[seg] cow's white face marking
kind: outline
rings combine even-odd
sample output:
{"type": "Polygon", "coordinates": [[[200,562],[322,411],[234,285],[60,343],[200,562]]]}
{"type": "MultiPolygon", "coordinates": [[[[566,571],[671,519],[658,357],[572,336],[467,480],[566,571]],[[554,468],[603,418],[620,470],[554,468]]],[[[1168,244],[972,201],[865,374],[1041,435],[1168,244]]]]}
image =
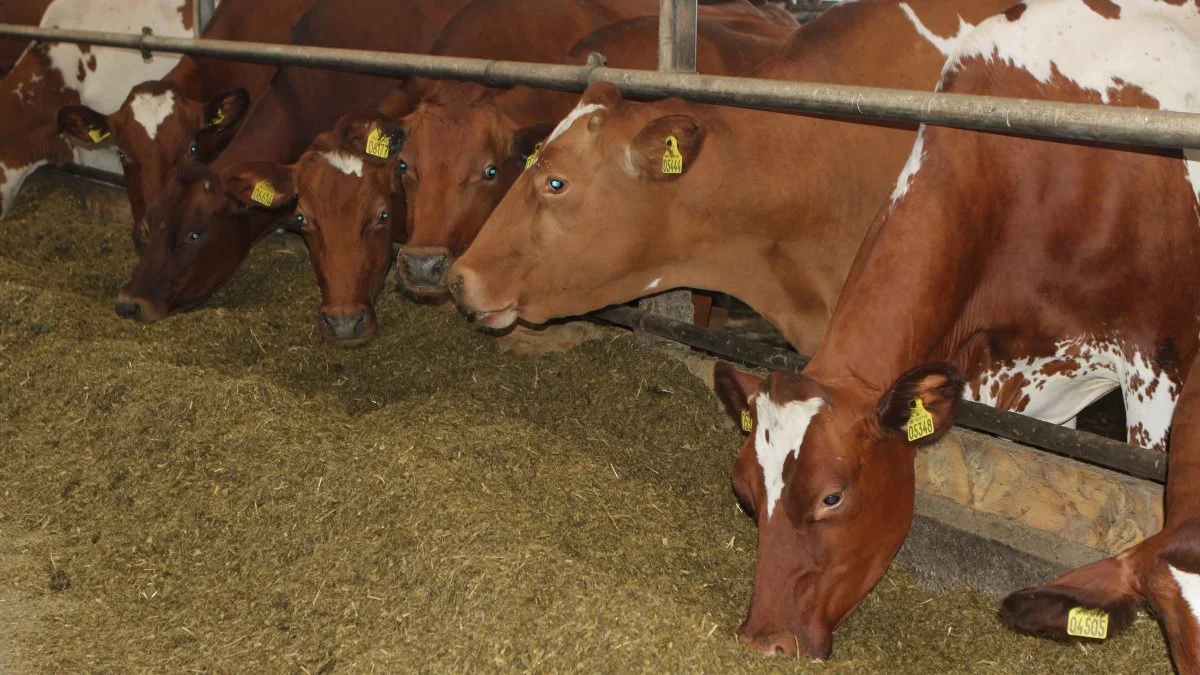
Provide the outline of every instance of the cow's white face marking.
{"type": "Polygon", "coordinates": [[[964,397],[995,407],[1001,394],[1020,383],[1014,399],[1017,412],[1060,425],[1070,421],[1085,407],[1117,387],[1123,387],[1130,443],[1164,450],[1171,419],[1181,388],[1170,373],[1157,366],[1136,347],[1126,348],[1117,343],[1089,338],[1077,338],[1057,343],[1054,356],[1030,357],[995,364],[978,378],[978,383],[967,388],[964,397]]]}
{"type": "Polygon", "coordinates": [[[23,166],[9,168],[0,163],[0,219],[4,218],[10,209],[12,201],[26,178],[39,168],[48,163],[44,160],[23,166]]]}
{"type": "Polygon", "coordinates": [[[344,174],[358,177],[362,177],[363,173],[363,161],[361,158],[339,151],[322,153],[323,158],[331,166],[344,174]]]}
{"type": "Polygon", "coordinates": [[[789,401],[781,405],[775,403],[765,394],[759,394],[754,401],[757,415],[755,433],[755,449],[758,462],[763,471],[768,521],[781,495],[784,483],[783,472],[787,456],[798,457],[801,446],[812,420],[825,404],[824,399],[816,398],[799,401],[789,401]]]}
{"type": "MultiPolygon", "coordinates": [[[[973,57],[999,61],[1028,72],[1040,82],[1047,83],[1056,75],[1067,79],[1083,89],[1093,91],[1106,103],[1126,86],[1137,87],[1158,101],[1160,109],[1184,112],[1200,112],[1200,17],[1191,3],[1176,5],[1138,0],[1113,0],[1120,10],[1118,19],[1106,18],[1078,0],[1029,0],[1023,13],[1014,22],[1002,15],[991,17],[959,41],[953,57],[949,59],[943,73],[955,71],[965,59],[973,57]],[[1065,33],[1086,38],[1062,39],[1065,33]]],[[[1200,156],[1189,153],[1185,163],[1194,192],[1200,195],[1200,156]]]]}
{"type": "Polygon", "coordinates": [[[558,124],[546,140],[544,145],[548,145],[564,133],[579,119],[605,108],[604,106],[597,104],[586,104],[580,103],[558,124]]]}
{"type": "Polygon", "coordinates": [[[164,94],[157,95],[142,93],[136,95],[130,105],[135,121],[143,127],[150,140],[155,140],[160,126],[174,111],[175,93],[167,90],[164,94]]]}
{"type": "Polygon", "coordinates": [[[1200,623],[1200,575],[1179,570],[1172,565],[1168,565],[1169,571],[1179,586],[1181,594],[1193,616],[1200,623]]]}
{"type": "Polygon", "coordinates": [[[932,45],[944,56],[950,56],[958,42],[962,37],[973,29],[973,25],[958,17],[959,21],[958,29],[955,35],[943,38],[935,34],[924,25],[909,4],[900,2],[899,6],[919,34],[932,45]]]}

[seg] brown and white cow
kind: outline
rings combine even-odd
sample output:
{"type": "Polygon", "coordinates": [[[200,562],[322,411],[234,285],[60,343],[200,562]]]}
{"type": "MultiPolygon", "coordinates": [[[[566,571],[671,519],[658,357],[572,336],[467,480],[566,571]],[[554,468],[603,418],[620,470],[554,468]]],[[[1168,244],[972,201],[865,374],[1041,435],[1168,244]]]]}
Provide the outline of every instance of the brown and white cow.
{"type": "MultiPolygon", "coordinates": [[[[231,141],[252,98],[260,95],[277,69],[264,65],[186,56],[162,79],[136,85],[116,111],[107,115],[86,105],[66,106],[57,113],[61,131],[86,147],[104,145],[118,148],[134,222],[134,240],[139,249],[144,247],[148,235],[144,220],[146,205],[156,197],[179,160],[189,156],[207,164],[231,141]]],[[[250,0],[226,0],[215,10],[202,38],[287,44],[296,20],[313,5],[314,0],[275,0],[268,4],[250,0]]]]}
{"type": "MultiPolygon", "coordinates": [[[[52,0],[10,0],[0,4],[0,23],[34,26],[38,25],[47,7],[52,0]]],[[[4,76],[12,67],[30,43],[26,41],[0,38],[0,77],[4,76]]]]}
{"type": "MultiPolygon", "coordinates": [[[[118,173],[121,168],[115,150],[73,149],[60,134],[54,117],[61,106],[83,103],[103,112],[117,109],[133,85],[146,80],[159,78],[179,62],[176,55],[156,55],[147,62],[137,51],[53,42],[32,44],[0,83],[0,218],[6,213],[25,178],[44,164],[62,164],[70,161],[118,173]]],[[[162,36],[191,37],[192,0],[133,0],[115,4],[84,0],[54,0],[44,13],[40,26],[50,28],[68,28],[137,34],[145,27],[162,36]]]]}
{"type": "MultiPolygon", "coordinates": [[[[535,142],[540,142],[571,109],[578,98],[565,93],[522,87],[499,91],[446,81],[401,121],[407,136],[400,155],[405,167],[404,183],[409,207],[409,238],[400,256],[398,278],[408,292],[422,298],[445,299],[444,274],[452,262],[471,244],[482,225],[521,172],[535,142]]],[[[793,31],[764,21],[752,22],[740,18],[734,23],[755,25],[760,34],[748,34],[729,29],[719,18],[699,21],[698,66],[701,73],[738,75],[777,53],[793,31]]],[[[582,41],[569,40],[553,59],[581,65],[593,51],[604,55],[611,67],[654,69],[657,59],[657,17],[643,17],[611,25],[590,34],[576,34],[582,41]]],[[[702,16],[711,9],[703,6],[702,16]]]]}
{"type": "MultiPolygon", "coordinates": [[[[689,103],[676,99],[644,104],[625,101],[612,85],[595,84],[549,138],[536,164],[518,179],[450,272],[451,289],[468,314],[497,329],[521,319],[533,323],[587,312],[680,286],[734,294],[772,322],[796,348],[811,354],[824,331],[853,256],[879,203],[885,199],[913,143],[915,127],[794,115],[689,103]],[[669,138],[681,156],[677,174],[662,171],[669,138]]],[[[873,0],[834,7],[797,31],[783,51],[751,73],[757,77],[922,89],[934,87],[950,46],[977,21],[1006,7],[1010,0],[873,0]]]]}
{"type": "MultiPolygon", "coordinates": [[[[1069,422],[1085,406],[1116,386],[1123,388],[1131,443],[1162,450],[1172,440],[1166,524],[1164,531],[1119,555],[1006,599],[1002,616],[1016,627],[1065,637],[1072,608],[1107,610],[1112,633],[1127,624],[1137,603],[1148,600],[1162,618],[1181,672],[1200,670],[1200,515],[1194,489],[1200,445],[1195,426],[1200,383],[1187,378],[1200,350],[1200,225],[1197,164],[1189,152],[1110,148],[924,126],[891,195],[865,237],[825,337],[803,374],[775,374],[761,384],[720,367],[722,397],[735,415],[748,408],[753,429],[734,466],[732,481],[758,517],[760,536],[754,593],[741,634],[759,650],[823,654],[830,634],[879,578],[909,529],[913,497],[913,446],[936,439],[951,424],[958,395],[1055,422],[1069,422]]],[[[956,44],[939,86],[946,92],[1199,111],[1193,95],[1200,87],[1200,11],[1195,4],[1029,0],[983,23],[956,44]]]]}
{"type": "MultiPolygon", "coordinates": [[[[206,301],[232,275],[255,242],[279,226],[289,213],[282,194],[269,185],[261,185],[255,200],[256,180],[247,186],[246,179],[256,168],[248,162],[286,163],[297,159],[318,133],[332,128],[345,111],[374,106],[396,86],[396,80],[371,76],[282,66],[261,98],[255,102],[231,144],[208,166],[185,160],[167,182],[164,192],[146,210],[150,236],[144,253],[117,302],[118,315],[150,322],[206,301]]],[[[319,0],[295,25],[294,44],[422,53],[426,52],[446,22],[468,0],[319,0]]]]}

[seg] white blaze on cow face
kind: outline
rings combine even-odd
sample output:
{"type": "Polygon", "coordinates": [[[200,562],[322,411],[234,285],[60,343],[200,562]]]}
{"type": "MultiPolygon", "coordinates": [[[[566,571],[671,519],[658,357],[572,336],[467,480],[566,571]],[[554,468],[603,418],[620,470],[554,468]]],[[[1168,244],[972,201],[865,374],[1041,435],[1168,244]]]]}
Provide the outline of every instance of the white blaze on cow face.
{"type": "Polygon", "coordinates": [[[544,146],[548,145],[568,130],[579,119],[605,108],[603,105],[595,104],[586,104],[580,103],[558,124],[545,141],[544,146]]]}
{"type": "Polygon", "coordinates": [[[1168,565],[1168,569],[1179,587],[1181,594],[1185,601],[1195,620],[1200,624],[1200,575],[1179,570],[1172,565],[1168,565]]]}
{"type": "Polygon", "coordinates": [[[755,434],[755,452],[764,477],[767,520],[771,517],[774,508],[781,496],[784,484],[783,470],[788,456],[798,457],[804,439],[813,419],[825,405],[825,401],[817,397],[801,401],[789,401],[780,406],[772,401],[765,392],[756,396],[755,407],[757,416],[755,434]]]}
{"type": "MultiPolygon", "coordinates": [[[[960,40],[953,57],[948,61],[945,72],[955,71],[965,59],[973,57],[1000,62],[1027,72],[1044,84],[1056,76],[1065,78],[1085,90],[1095,91],[1105,103],[1125,87],[1136,87],[1158,102],[1160,109],[1183,112],[1200,112],[1200,17],[1191,3],[1172,4],[1139,0],[1113,0],[1114,11],[1103,15],[1080,0],[1029,0],[1023,13],[1013,21],[1000,14],[981,23],[979,27],[960,40]],[[1155,34],[1155,40],[1127,39],[1133,29],[1155,34]],[[1066,31],[1089,38],[1064,40],[1059,36],[1066,31]]],[[[1200,195],[1200,155],[1189,153],[1185,162],[1193,191],[1200,195]]]]}
{"type": "Polygon", "coordinates": [[[918,18],[914,10],[906,3],[900,3],[899,6],[916,30],[918,34],[932,45],[944,56],[949,57],[960,39],[973,29],[973,25],[958,17],[959,21],[958,29],[954,36],[942,37],[935,34],[918,18]]]}
{"type": "Polygon", "coordinates": [[[1164,450],[1174,407],[1181,390],[1175,376],[1155,364],[1136,347],[1124,347],[1112,342],[1083,337],[1059,342],[1052,356],[1019,358],[1014,361],[997,363],[979,376],[977,385],[968,388],[964,395],[968,399],[993,406],[998,404],[1002,395],[1023,414],[1056,424],[1070,423],[1081,410],[1113,389],[1123,387],[1130,443],[1148,448],[1164,450]]]}
{"type": "Polygon", "coordinates": [[[158,129],[165,120],[173,113],[175,96],[174,92],[169,90],[164,93],[156,95],[147,93],[143,93],[136,95],[130,105],[135,121],[143,127],[148,137],[152,141],[156,139],[158,129]]]}
{"type": "Polygon", "coordinates": [[[361,158],[339,151],[322,153],[322,156],[329,165],[347,175],[352,175],[358,177],[362,177],[363,173],[363,161],[361,158]]]}

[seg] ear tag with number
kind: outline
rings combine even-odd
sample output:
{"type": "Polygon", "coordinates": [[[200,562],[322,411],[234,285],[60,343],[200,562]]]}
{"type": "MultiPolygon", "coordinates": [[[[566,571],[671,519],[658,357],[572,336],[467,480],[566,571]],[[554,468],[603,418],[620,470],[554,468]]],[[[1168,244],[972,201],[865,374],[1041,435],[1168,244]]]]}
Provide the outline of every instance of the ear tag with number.
{"type": "Polygon", "coordinates": [[[662,174],[681,174],[683,170],[683,157],[678,148],[678,142],[675,136],[668,136],[666,139],[666,148],[662,160],[662,174]]]}
{"type": "Polygon", "coordinates": [[[275,191],[270,182],[264,179],[255,184],[251,196],[251,200],[255,202],[268,207],[273,204],[275,197],[275,191]]]}
{"type": "Polygon", "coordinates": [[[539,157],[543,144],[542,142],[537,142],[534,146],[533,150],[530,155],[525,159],[524,170],[527,170],[533,166],[537,161],[539,157]]]}
{"type": "Polygon", "coordinates": [[[216,114],[210,122],[210,126],[218,126],[224,123],[226,119],[225,114],[223,109],[218,109],[216,114]]]}
{"type": "Polygon", "coordinates": [[[99,143],[108,138],[111,134],[107,130],[95,129],[93,128],[88,130],[88,135],[94,143],[99,143]]]}
{"type": "Polygon", "coordinates": [[[742,409],[740,418],[741,428],[743,432],[751,432],[753,428],[753,419],[748,409],[742,409]]]}
{"type": "Polygon", "coordinates": [[[1106,639],[1109,619],[1108,613],[1102,610],[1082,607],[1076,607],[1069,610],[1067,631],[1069,636],[1084,637],[1098,639],[1106,639]]]}
{"type": "Polygon", "coordinates": [[[374,128],[367,137],[365,149],[366,154],[383,159],[387,159],[390,154],[390,148],[392,140],[391,136],[383,132],[378,128],[374,128]]]}
{"type": "Polygon", "coordinates": [[[913,399],[907,426],[907,439],[910,442],[924,438],[934,434],[935,429],[932,415],[924,408],[923,401],[919,398],[913,399]]]}

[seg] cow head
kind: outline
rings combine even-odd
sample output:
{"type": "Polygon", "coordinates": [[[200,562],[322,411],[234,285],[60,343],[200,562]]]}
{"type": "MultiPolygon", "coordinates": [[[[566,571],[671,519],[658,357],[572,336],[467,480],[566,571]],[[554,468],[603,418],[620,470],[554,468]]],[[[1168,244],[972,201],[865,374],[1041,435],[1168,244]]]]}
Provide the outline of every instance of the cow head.
{"type": "Polygon", "coordinates": [[[408,238],[400,257],[399,280],[407,292],[420,299],[440,300],[445,298],[444,274],[456,256],[470,244],[481,226],[523,169],[525,160],[553,124],[520,125],[497,102],[497,93],[477,85],[448,82],[434,85],[414,111],[401,120],[407,137],[400,153],[400,167],[408,204],[408,238]]]}
{"type": "Polygon", "coordinates": [[[393,258],[393,242],[403,236],[404,191],[400,188],[396,152],[404,137],[400,125],[384,115],[375,112],[346,114],[332,132],[320,135],[294,166],[260,163],[244,166],[244,172],[253,182],[266,181],[288,195],[276,207],[282,211],[295,209],[287,224],[304,238],[322,294],[322,304],[318,316],[319,329],[328,339],[344,346],[360,345],[370,339],[376,331],[375,301],[384,286],[393,258]]]}
{"type": "Polygon", "coordinates": [[[672,241],[666,223],[671,217],[675,196],[692,180],[703,157],[705,128],[695,117],[684,114],[662,114],[665,107],[681,105],[677,102],[637,105],[625,103],[612,85],[603,82],[588,89],[577,108],[552,131],[534,164],[520,176],[448,276],[449,288],[465,311],[491,328],[503,328],[519,318],[537,324],[556,317],[580,314],[665,289],[654,270],[668,264],[683,242],[672,241]]]}
{"type": "Polygon", "coordinates": [[[774,373],[762,380],[719,362],[715,370],[715,388],[729,415],[749,433],[732,469],[732,483],[738,499],[758,523],[759,537],[754,586],[747,617],[738,630],[739,638],[762,653],[827,657],[835,629],[848,617],[883,574],[911,526],[914,496],[914,455],[916,445],[935,441],[950,428],[964,385],[953,366],[942,363],[924,365],[903,374],[881,398],[872,400],[803,375],[774,373]]]}
{"type": "Polygon", "coordinates": [[[60,131],[85,147],[115,144],[119,152],[134,220],[133,240],[139,252],[144,251],[149,236],[145,207],[158,196],[176,165],[185,158],[205,163],[214,159],[232,138],[249,104],[249,96],[243,88],[220,93],[208,102],[192,101],[173,83],[153,81],[136,86],[117,111],[107,116],[83,105],[65,106],[58,111],[58,122],[60,131]]]}
{"type": "Polygon", "coordinates": [[[121,316],[147,322],[156,321],[172,313],[198,305],[209,298],[235,271],[256,241],[269,232],[284,215],[295,195],[290,185],[274,186],[259,179],[254,164],[228,168],[219,172],[197,162],[185,161],[168,181],[161,194],[147,209],[148,240],[145,252],[138,262],[128,283],[119,295],[116,310],[121,316]]]}

